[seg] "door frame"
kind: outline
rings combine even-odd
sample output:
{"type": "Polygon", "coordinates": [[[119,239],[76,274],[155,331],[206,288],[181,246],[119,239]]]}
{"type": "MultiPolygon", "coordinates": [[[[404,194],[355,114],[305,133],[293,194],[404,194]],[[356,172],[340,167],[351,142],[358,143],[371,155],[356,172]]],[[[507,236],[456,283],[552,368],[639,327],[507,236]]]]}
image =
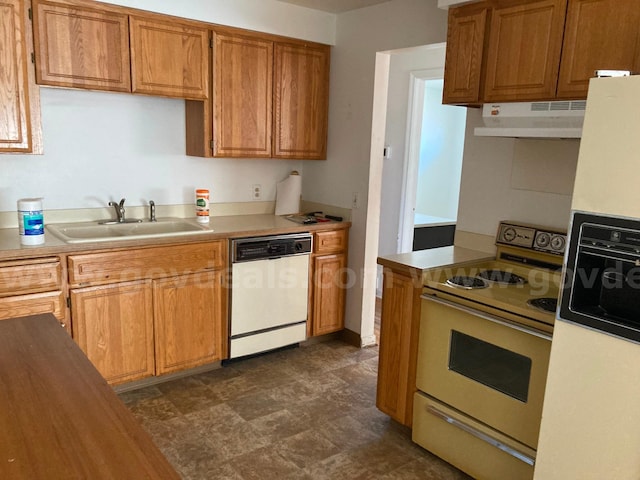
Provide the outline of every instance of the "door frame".
{"type": "Polygon", "coordinates": [[[422,123],[424,108],[424,98],[425,84],[427,80],[444,79],[444,66],[418,70],[410,72],[409,102],[405,146],[405,152],[402,190],[403,194],[400,207],[398,232],[399,232],[398,253],[404,253],[411,252],[413,247],[413,238],[415,205],[417,196],[418,174],[420,159],[420,151],[422,131],[422,123]]]}

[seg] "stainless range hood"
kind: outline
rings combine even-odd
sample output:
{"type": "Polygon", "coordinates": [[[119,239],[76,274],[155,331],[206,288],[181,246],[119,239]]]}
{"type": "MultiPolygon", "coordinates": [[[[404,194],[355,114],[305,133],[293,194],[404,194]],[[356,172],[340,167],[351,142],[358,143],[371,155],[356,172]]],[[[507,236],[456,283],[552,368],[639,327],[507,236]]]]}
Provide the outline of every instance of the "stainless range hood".
{"type": "Polygon", "coordinates": [[[580,138],[586,105],[586,101],[582,100],[562,101],[488,104],[484,105],[482,114],[484,127],[476,127],[473,133],[477,136],[506,137],[535,138],[580,138]]]}

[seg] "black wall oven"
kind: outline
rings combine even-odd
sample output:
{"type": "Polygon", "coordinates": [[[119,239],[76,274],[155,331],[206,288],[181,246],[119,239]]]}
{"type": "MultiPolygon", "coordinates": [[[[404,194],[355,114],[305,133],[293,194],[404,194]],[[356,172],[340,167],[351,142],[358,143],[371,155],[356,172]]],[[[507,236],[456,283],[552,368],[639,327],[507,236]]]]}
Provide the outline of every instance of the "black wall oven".
{"type": "Polygon", "coordinates": [[[640,220],[580,212],[573,212],[564,279],[564,287],[561,297],[559,318],[640,343],[640,220]]]}

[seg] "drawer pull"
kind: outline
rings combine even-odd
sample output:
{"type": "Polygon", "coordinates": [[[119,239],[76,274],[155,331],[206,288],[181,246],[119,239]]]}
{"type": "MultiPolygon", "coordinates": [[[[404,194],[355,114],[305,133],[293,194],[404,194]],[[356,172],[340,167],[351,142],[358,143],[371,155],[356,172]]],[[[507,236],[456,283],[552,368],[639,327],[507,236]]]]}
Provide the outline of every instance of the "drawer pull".
{"type": "Polygon", "coordinates": [[[459,420],[452,417],[432,406],[428,406],[427,411],[431,414],[485,442],[495,447],[521,461],[529,465],[534,466],[535,464],[535,459],[523,453],[518,451],[487,434],[459,420]]]}

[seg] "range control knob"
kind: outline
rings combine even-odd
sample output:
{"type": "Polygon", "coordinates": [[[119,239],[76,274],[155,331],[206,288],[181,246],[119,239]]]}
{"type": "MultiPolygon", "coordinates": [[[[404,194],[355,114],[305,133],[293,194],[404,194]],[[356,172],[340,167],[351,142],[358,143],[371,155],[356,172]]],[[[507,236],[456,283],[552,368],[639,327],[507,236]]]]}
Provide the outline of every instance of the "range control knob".
{"type": "Polygon", "coordinates": [[[536,237],[535,240],[535,245],[540,248],[545,248],[550,244],[551,240],[551,236],[546,232],[539,232],[536,237]]]}
{"type": "Polygon", "coordinates": [[[566,240],[564,236],[560,235],[554,235],[551,239],[551,248],[554,250],[559,252],[563,251],[566,243],[566,240]]]}
{"type": "Polygon", "coordinates": [[[508,227],[504,229],[503,234],[503,239],[508,242],[512,241],[516,238],[517,234],[516,230],[512,227],[508,227]]]}

